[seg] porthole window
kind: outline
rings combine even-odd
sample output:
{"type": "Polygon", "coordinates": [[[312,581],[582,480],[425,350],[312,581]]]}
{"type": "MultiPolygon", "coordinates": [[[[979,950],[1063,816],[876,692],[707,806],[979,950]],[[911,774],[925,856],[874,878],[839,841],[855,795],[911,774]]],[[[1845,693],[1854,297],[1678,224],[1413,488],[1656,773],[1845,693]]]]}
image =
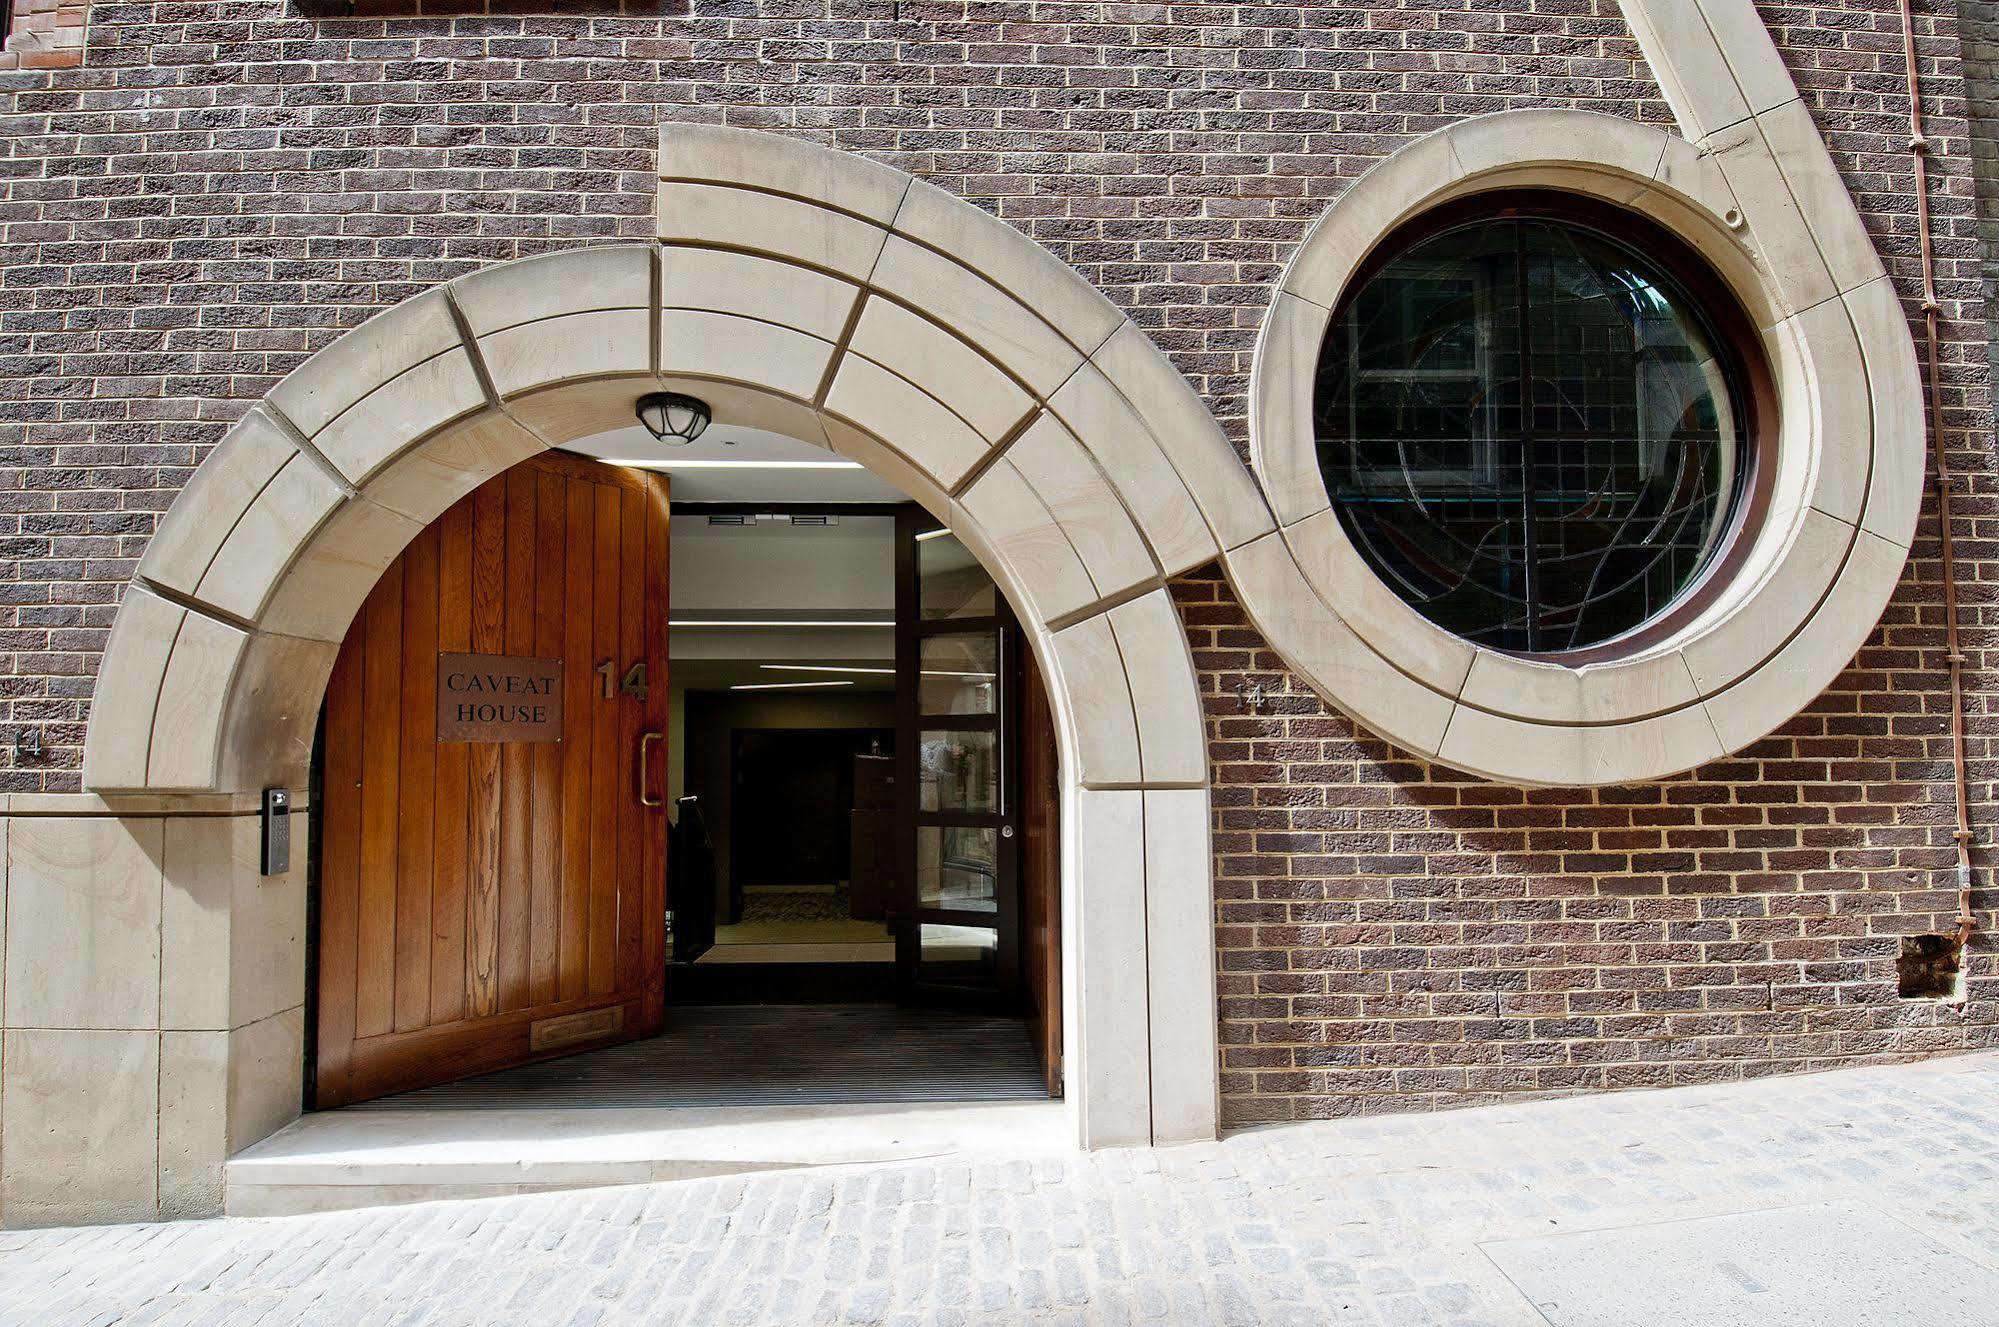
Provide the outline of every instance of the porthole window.
{"type": "Polygon", "coordinates": [[[1736,314],[1693,256],[1635,217],[1543,201],[1495,206],[1489,201],[1400,231],[1350,285],[1321,345],[1312,400],[1318,465],[1341,526],[1372,569],[1410,605],[1439,626],[1478,645],[1523,654],[1571,654],[1625,642],[1683,611],[1715,569],[1741,520],[1755,465],[1753,394],[1736,314]]]}

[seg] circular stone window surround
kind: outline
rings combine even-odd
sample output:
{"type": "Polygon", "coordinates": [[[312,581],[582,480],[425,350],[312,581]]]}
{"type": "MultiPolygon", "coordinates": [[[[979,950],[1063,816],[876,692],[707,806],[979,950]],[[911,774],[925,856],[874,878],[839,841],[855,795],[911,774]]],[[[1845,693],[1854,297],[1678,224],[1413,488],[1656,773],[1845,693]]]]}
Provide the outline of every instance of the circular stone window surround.
{"type": "Polygon", "coordinates": [[[1714,136],[1705,152],[1666,130],[1592,112],[1527,110],[1474,117],[1413,141],[1360,177],[1310,230],[1291,261],[1259,337],[1252,388],[1251,459],[1281,528],[1228,556],[1245,609],[1281,655],[1327,699],[1382,736],[1430,760],[1506,782],[1534,785],[1607,785],[1664,777],[1741,749],[1789,719],[1825,689],[1864,643],[1897,584],[1914,530],[1924,471],[1921,385],[1905,315],[1816,132],[1779,139],[1755,119],[1714,136]],[[1439,628],[1406,603],[1368,567],[1333,513],[1316,457],[1311,410],[1317,360],[1333,312],[1379,241],[1422,212],[1473,194],[1522,189],[1557,190],[1627,207],[1677,235],[1713,268],[1759,332],[1778,401],[1758,463],[1772,468],[1768,502],[1723,583],[1670,634],[1577,666],[1479,647],[1439,628]]]}

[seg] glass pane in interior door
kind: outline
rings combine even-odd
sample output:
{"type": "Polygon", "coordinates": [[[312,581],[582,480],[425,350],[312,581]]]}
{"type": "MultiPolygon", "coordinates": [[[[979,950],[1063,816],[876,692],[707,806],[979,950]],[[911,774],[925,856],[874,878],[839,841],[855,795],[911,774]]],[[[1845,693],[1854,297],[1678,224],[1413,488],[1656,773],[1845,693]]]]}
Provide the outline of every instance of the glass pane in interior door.
{"type": "Polygon", "coordinates": [[[992,913],[997,909],[996,885],[998,862],[998,832],[992,827],[920,826],[917,830],[917,876],[918,900],[921,907],[992,913]]]}
{"type": "Polygon", "coordinates": [[[925,620],[992,616],[997,610],[997,591],[989,575],[958,539],[947,531],[939,530],[918,537],[916,545],[919,615],[925,620]]]}
{"type": "Polygon", "coordinates": [[[918,747],[919,806],[922,811],[957,811],[989,813],[998,810],[998,769],[996,757],[996,736],[992,731],[924,730],[918,747]]]}
{"type": "Polygon", "coordinates": [[[999,644],[996,632],[942,632],[923,636],[920,649],[918,711],[924,715],[966,715],[994,713],[997,698],[999,644]]]}
{"type": "Polygon", "coordinates": [[[993,980],[997,966],[998,944],[997,932],[992,927],[925,923],[920,928],[920,961],[926,977],[939,981],[988,984],[993,980]]]}

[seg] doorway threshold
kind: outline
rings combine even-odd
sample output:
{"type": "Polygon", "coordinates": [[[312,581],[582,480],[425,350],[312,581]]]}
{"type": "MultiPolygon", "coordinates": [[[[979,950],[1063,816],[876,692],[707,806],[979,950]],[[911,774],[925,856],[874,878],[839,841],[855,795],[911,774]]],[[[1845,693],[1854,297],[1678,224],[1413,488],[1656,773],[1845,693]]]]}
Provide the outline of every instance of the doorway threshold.
{"type": "Polygon", "coordinates": [[[880,1164],[960,1155],[984,1159],[1061,1154],[1075,1148],[1074,1129],[1062,1101],[861,1103],[732,1107],[513,1109],[352,1109],[309,1114],[231,1159],[225,1167],[225,1210],[231,1216],[275,1216],[431,1201],[688,1180],[780,1169],[880,1164]]]}

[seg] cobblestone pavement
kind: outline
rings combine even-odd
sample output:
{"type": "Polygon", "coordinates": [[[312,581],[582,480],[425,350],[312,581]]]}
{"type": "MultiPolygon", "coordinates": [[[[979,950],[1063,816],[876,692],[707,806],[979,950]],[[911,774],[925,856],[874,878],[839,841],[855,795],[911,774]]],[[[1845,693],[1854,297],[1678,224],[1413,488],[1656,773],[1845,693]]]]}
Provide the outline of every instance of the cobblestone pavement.
{"type": "MultiPolygon", "coordinates": [[[[1831,1202],[1862,1203],[1980,1283],[1991,1284],[1999,1247],[1999,1053],[1908,1066],[1252,1131],[1215,1144],[1036,1161],[907,1163],[299,1217],[0,1233],[0,1322],[12,1324],[409,1324],[787,1323],[1540,1324],[1573,1320],[1515,1286],[1494,1262],[1493,1242],[1831,1202]]],[[[1954,1322],[1999,1322],[1995,1304],[1951,1315],[1954,1322]]]]}

